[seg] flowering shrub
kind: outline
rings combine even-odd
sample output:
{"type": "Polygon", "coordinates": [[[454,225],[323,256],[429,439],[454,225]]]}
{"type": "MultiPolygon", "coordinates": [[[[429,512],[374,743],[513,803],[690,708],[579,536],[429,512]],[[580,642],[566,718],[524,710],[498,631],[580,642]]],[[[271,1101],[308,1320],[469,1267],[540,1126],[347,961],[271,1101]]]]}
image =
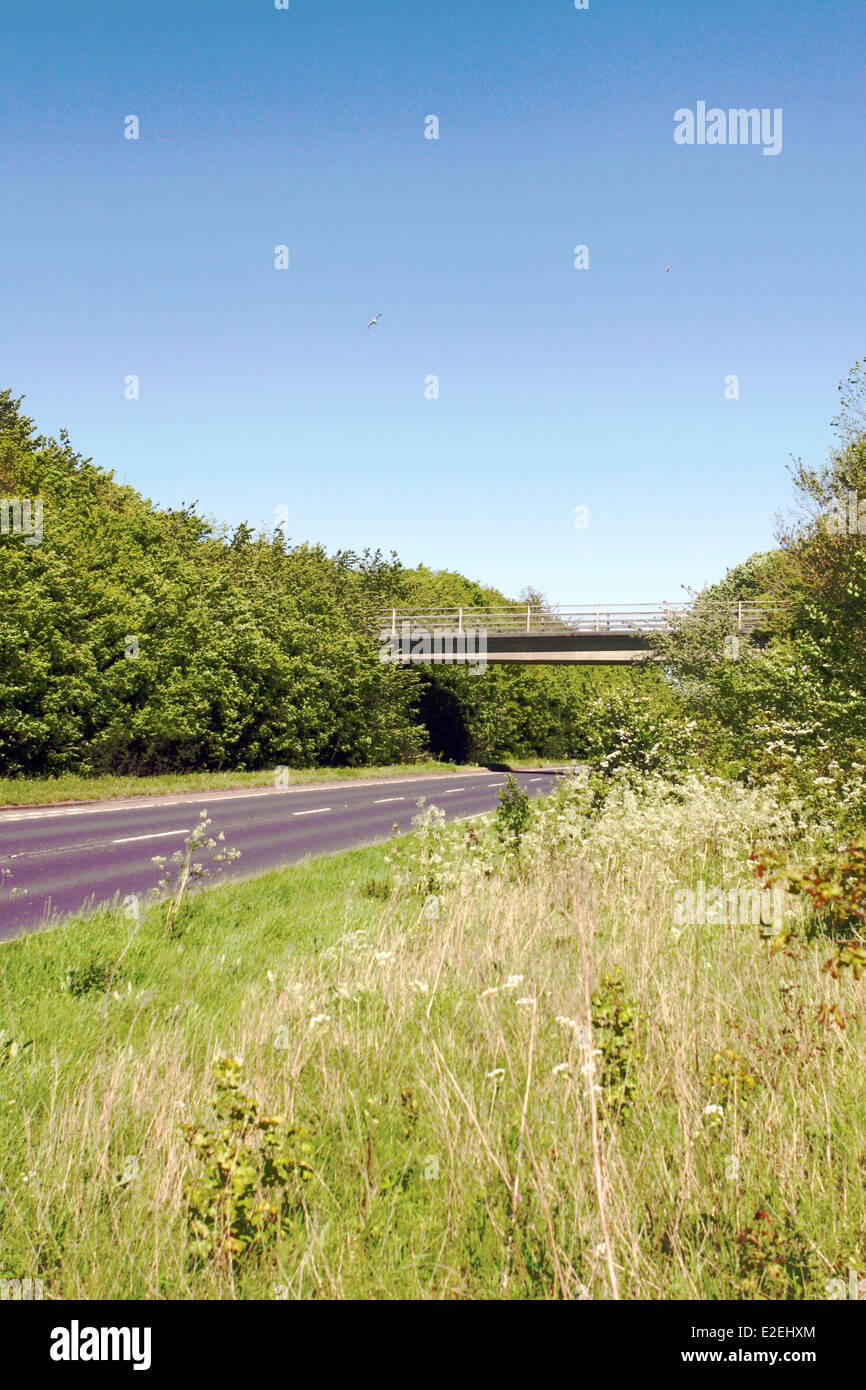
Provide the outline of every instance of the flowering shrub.
{"type": "Polygon", "coordinates": [[[801,814],[842,827],[862,825],[866,820],[866,749],[858,741],[840,738],[837,730],[831,735],[826,727],[827,717],[817,693],[813,701],[811,718],[786,718],[766,719],[756,724],[754,734],[757,747],[752,760],[751,778],[780,800],[796,801],[800,805],[801,814]]]}
{"type": "Polygon", "coordinates": [[[607,691],[590,705],[588,716],[587,752],[591,761],[605,775],[627,772],[638,777],[648,773],[673,774],[693,763],[696,751],[696,722],[687,718],[675,707],[647,695],[636,694],[626,688],[607,691]]]}

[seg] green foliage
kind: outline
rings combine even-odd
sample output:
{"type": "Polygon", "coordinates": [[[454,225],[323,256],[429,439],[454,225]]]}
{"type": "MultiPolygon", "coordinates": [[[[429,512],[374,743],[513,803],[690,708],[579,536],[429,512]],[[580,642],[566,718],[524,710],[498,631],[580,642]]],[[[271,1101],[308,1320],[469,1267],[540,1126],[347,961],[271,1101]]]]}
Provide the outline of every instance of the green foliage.
{"type": "Polygon", "coordinates": [[[147,776],[271,767],[356,766],[415,761],[429,745],[435,756],[480,761],[526,756],[577,757],[585,752],[587,699],[627,673],[492,668],[477,677],[457,668],[412,669],[381,662],[371,616],[391,606],[450,607],[507,603],[503,594],[456,574],[420,567],[406,571],[394,555],[340,551],[329,556],[320,545],[291,544],[281,531],[259,535],[245,522],[230,530],[206,520],[191,505],[164,511],[74,451],[64,431],[58,440],[42,438],[9,390],[0,393],[0,479],[3,495],[44,499],[42,544],[26,548],[16,535],[0,536],[0,775],[40,777],[69,773],[147,776]]]}
{"type": "Polygon", "coordinates": [[[501,841],[513,848],[519,848],[521,839],[531,820],[532,816],[530,797],[518,784],[513,776],[509,775],[504,788],[499,791],[499,803],[496,814],[496,828],[501,841]]]}
{"type": "Polygon", "coordinates": [[[400,562],[369,553],[327,555],[321,547],[288,544],[281,532],[256,536],[244,525],[229,534],[200,518],[191,506],[164,512],[73,451],[67,438],[44,440],[7,390],[0,395],[0,475],[6,495],[43,496],[43,543],[28,548],[14,535],[0,537],[0,772],[31,775],[83,772],[146,773],[248,767],[412,761],[425,741],[414,716],[415,673],[381,664],[368,616],[400,582],[400,562]]]}
{"type": "Polygon", "coordinates": [[[861,942],[855,943],[849,941],[836,944],[836,954],[824,963],[823,969],[835,979],[839,979],[843,970],[850,969],[854,980],[858,982],[866,970],[866,944],[861,942]]]}
{"type": "Polygon", "coordinates": [[[306,1127],[288,1125],[285,1117],[263,1114],[243,1088],[241,1059],[222,1055],[214,1063],[215,1091],[211,1102],[217,1119],[213,1128],[186,1123],[182,1128],[200,1166],[198,1177],[183,1187],[188,1206],[189,1250],[193,1257],[231,1263],[255,1249],[274,1241],[288,1229],[292,1212],[301,1202],[300,1183],[309,1179],[313,1171],[309,1162],[312,1147],[306,1127]]]}
{"type": "Polygon", "coordinates": [[[800,508],[794,519],[779,526],[780,550],[753,557],[698,596],[691,615],[653,645],[688,717],[695,719],[704,763],[714,769],[771,787],[801,805],[804,814],[857,830],[866,820],[866,643],[863,636],[866,607],[866,377],[863,363],[856,363],[840,388],[843,410],[835,423],[841,442],[824,467],[812,468],[797,460],[791,470],[800,508]],[[773,607],[758,631],[731,634],[731,622],[718,605],[742,598],[773,607]],[[739,639],[732,654],[725,636],[739,639]]]}
{"type": "Polygon", "coordinates": [[[866,929],[866,831],[829,857],[806,868],[792,866],[787,873],[787,891],[803,895],[818,914],[825,918],[831,930],[866,929]]]}
{"type": "Polygon", "coordinates": [[[109,985],[114,967],[113,963],[95,955],[91,955],[83,964],[70,968],[66,977],[66,988],[71,996],[77,998],[93,992],[105,992],[109,985]]]}
{"type": "MultiPolygon", "coordinates": [[[[787,890],[806,899],[824,932],[833,936],[834,954],[825,961],[823,969],[837,980],[843,970],[849,969],[857,982],[866,971],[866,844],[866,831],[831,854],[818,858],[807,866],[787,866],[783,871],[787,890]]],[[[764,855],[755,870],[767,881],[782,872],[779,856],[764,855]]],[[[784,949],[794,932],[789,930],[773,943],[773,950],[784,949]]]]}
{"type": "Polygon", "coordinates": [[[371,877],[363,886],[362,891],[365,897],[381,901],[385,901],[389,900],[392,894],[392,886],[388,879],[381,880],[371,877]]]}
{"type": "Polygon", "coordinates": [[[684,771],[694,760],[695,722],[687,719],[670,694],[651,679],[644,687],[613,689],[599,696],[590,704],[587,717],[588,733],[586,744],[589,760],[605,775],[619,774],[639,779],[647,774],[658,773],[668,776],[684,771]]]}
{"type": "Polygon", "coordinates": [[[431,752],[452,760],[485,763],[537,756],[544,758],[576,758],[586,756],[590,733],[592,701],[604,691],[632,687],[634,672],[596,668],[521,667],[492,665],[480,676],[457,667],[419,667],[419,714],[428,732],[431,752]]]}
{"type": "Polygon", "coordinates": [[[756,1078],[744,1064],[740,1056],[734,1049],[727,1048],[714,1055],[712,1066],[708,1081],[709,1090],[716,1100],[736,1106],[746,1097],[753,1093],[756,1085],[756,1078]]]}
{"type": "Polygon", "coordinates": [[[10,391],[0,392],[0,483],[6,495],[44,499],[43,540],[30,548],[14,535],[0,537],[0,771],[15,776],[255,769],[271,766],[356,766],[417,759],[427,745],[436,756],[483,762],[536,755],[591,760],[605,773],[669,775],[693,765],[782,789],[813,812],[856,827],[866,821],[866,429],[866,378],[858,362],[841,388],[840,445],[822,470],[796,463],[792,472],[804,515],[780,532],[780,550],[750,557],[697,597],[691,615],[654,645],[661,664],[620,671],[492,667],[481,675],[446,667],[412,669],[381,662],[370,616],[392,605],[443,608],[507,604],[504,594],[453,572],[403,568],[396,557],[290,544],[282,532],[258,534],[244,521],[229,531],[203,519],[191,505],[164,511],[74,451],[64,431],[57,440],[41,437],[10,391]],[[732,634],[722,607],[741,599],[778,605],[757,632],[732,634]]]}
{"type": "Polygon", "coordinates": [[[812,1287],[817,1277],[818,1263],[816,1255],[789,1215],[780,1220],[763,1208],[755,1212],[753,1220],[742,1229],[738,1235],[740,1284],[743,1297],[759,1300],[801,1300],[815,1294],[812,1287]]]}
{"type": "Polygon", "coordinates": [[[603,976],[591,999],[593,1038],[601,1060],[594,1073],[595,1084],[601,1087],[602,1113],[611,1120],[626,1119],[633,1107],[637,1087],[638,1001],[629,998],[619,967],[603,976]]]}

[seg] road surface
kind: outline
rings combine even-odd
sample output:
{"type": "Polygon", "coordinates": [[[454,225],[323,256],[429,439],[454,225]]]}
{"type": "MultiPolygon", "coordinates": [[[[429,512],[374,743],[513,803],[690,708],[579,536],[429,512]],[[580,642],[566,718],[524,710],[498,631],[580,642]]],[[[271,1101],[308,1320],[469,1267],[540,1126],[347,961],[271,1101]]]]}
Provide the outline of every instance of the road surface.
{"type": "MultiPolygon", "coordinates": [[[[247,877],[315,855],[372,844],[388,838],[395,824],[402,834],[408,831],[421,797],[443,809],[449,818],[478,815],[495,808],[507,775],[503,772],[473,771],[420,777],[390,778],[362,782],[336,781],[328,785],[176,794],[54,806],[0,808],[0,939],[60,920],[75,912],[135,894],[142,897],[158,889],[160,872],[151,859],[181,849],[203,810],[210,816],[209,834],[224,832],[226,846],[240,850],[242,857],[227,865],[216,881],[226,877],[247,877]]],[[[553,791],[559,773],[555,770],[533,770],[514,773],[519,785],[532,797],[553,791]]]]}

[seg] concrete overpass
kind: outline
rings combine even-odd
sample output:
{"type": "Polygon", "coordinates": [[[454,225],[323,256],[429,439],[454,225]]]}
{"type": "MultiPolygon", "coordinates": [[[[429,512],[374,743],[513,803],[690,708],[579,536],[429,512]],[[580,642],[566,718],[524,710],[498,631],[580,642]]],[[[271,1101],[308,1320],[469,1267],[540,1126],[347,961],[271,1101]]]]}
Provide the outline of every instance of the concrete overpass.
{"type": "MultiPolygon", "coordinates": [[[[419,611],[392,609],[376,616],[382,661],[405,665],[424,664],[464,665],[482,670],[488,664],[528,663],[544,664],[621,665],[648,659],[653,634],[671,631],[690,612],[691,604],[662,604],[623,605],[545,606],[528,603],[487,609],[465,607],[419,611]]],[[[755,631],[767,617],[766,606],[744,601],[713,606],[730,640],[755,631]]]]}

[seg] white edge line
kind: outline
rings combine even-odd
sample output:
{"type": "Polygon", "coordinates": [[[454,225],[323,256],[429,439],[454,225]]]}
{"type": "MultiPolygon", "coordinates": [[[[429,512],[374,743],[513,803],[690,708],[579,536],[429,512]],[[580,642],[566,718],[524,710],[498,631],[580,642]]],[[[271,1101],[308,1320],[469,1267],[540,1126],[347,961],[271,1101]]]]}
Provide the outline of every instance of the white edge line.
{"type": "Polygon", "coordinates": [[[190,828],[184,829],[151,833],[129,837],[124,837],[112,840],[110,843],[115,844],[125,843],[156,838],[160,838],[190,833],[190,828]]]}

